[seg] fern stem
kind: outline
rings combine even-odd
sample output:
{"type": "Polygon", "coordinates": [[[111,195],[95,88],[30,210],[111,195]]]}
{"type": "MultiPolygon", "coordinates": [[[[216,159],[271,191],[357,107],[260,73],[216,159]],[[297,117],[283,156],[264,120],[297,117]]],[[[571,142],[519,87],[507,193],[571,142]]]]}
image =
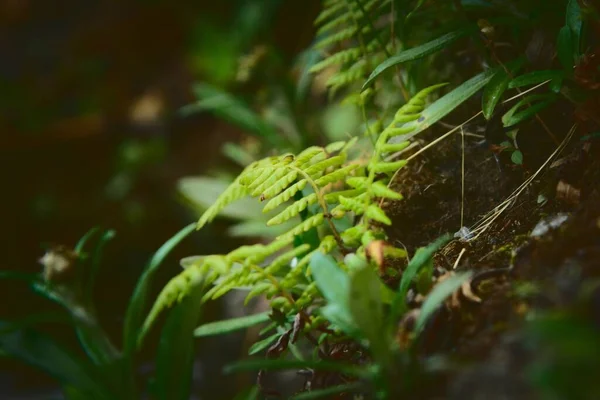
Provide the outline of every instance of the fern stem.
{"type": "Polygon", "coordinates": [[[249,266],[270,281],[273,285],[279,292],[280,294],[288,300],[294,309],[298,309],[296,305],[295,301],[291,295],[286,291],[282,288],[278,280],[273,276],[271,274],[265,273],[264,269],[256,265],[252,264],[249,266]]]}
{"type": "MultiPolygon", "coordinates": [[[[365,45],[363,36],[361,26],[355,17],[351,6],[348,0],[346,0],[345,3],[355,25],[357,32],[359,44],[362,52],[365,58],[367,69],[370,70],[372,69],[368,54],[367,49],[365,45]]],[[[363,9],[361,3],[360,5],[360,0],[354,0],[354,2],[358,4],[358,6],[363,14],[366,18],[367,16],[363,9]]]]}
{"type": "Polygon", "coordinates": [[[311,186],[317,196],[317,199],[319,204],[323,210],[323,214],[329,225],[333,235],[340,249],[344,253],[346,250],[343,241],[334,225],[332,220],[332,216],[329,212],[327,204],[322,193],[319,188],[311,177],[306,172],[301,169],[294,166],[289,167],[294,170],[304,177],[311,186]]]}

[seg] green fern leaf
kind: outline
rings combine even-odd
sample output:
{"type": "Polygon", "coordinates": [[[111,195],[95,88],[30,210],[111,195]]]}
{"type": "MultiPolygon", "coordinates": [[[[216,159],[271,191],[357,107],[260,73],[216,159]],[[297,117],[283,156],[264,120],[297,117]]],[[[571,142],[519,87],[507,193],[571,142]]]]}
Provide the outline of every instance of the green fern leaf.
{"type": "Polygon", "coordinates": [[[305,164],[309,162],[314,158],[319,155],[324,156],[325,154],[323,147],[313,146],[308,148],[303,151],[297,156],[294,165],[301,169],[305,164]]]}
{"type": "Polygon", "coordinates": [[[260,283],[256,284],[250,292],[249,292],[244,301],[244,306],[248,305],[251,299],[262,294],[263,294],[273,287],[273,284],[269,282],[263,282],[265,283],[260,283]]]}
{"type": "Polygon", "coordinates": [[[344,154],[340,154],[340,155],[332,157],[316,163],[312,165],[305,170],[305,173],[312,177],[320,173],[324,172],[324,170],[330,167],[341,165],[345,162],[346,158],[344,154]]]}
{"type": "Polygon", "coordinates": [[[288,188],[278,195],[270,200],[263,209],[263,212],[267,212],[272,210],[287,201],[291,198],[299,191],[303,190],[307,183],[307,179],[302,179],[288,188]]]}
{"type": "Polygon", "coordinates": [[[346,3],[343,1],[339,1],[329,6],[329,7],[325,6],[314,22],[314,26],[318,26],[335,15],[337,13],[341,11],[346,8],[346,3]]]}
{"type": "Polygon", "coordinates": [[[387,140],[388,139],[396,136],[408,134],[414,130],[415,129],[410,127],[392,128],[388,127],[382,132],[382,136],[387,140]]]}
{"type": "Polygon", "coordinates": [[[324,213],[319,213],[310,217],[305,220],[299,225],[295,227],[289,231],[281,235],[277,238],[278,240],[293,239],[293,237],[298,235],[304,232],[306,232],[313,228],[322,224],[324,220],[324,213]]]}
{"type": "Polygon", "coordinates": [[[271,226],[280,224],[298,215],[310,205],[316,203],[318,198],[316,193],[312,193],[312,194],[301,199],[295,202],[289,206],[279,214],[272,218],[267,222],[267,226],[271,226]]]}
{"type": "Polygon", "coordinates": [[[328,22],[320,26],[320,27],[315,34],[320,35],[324,33],[332,30],[336,28],[340,28],[349,22],[353,21],[353,14],[350,12],[346,12],[341,14],[328,22]]]}
{"type": "Polygon", "coordinates": [[[271,275],[277,274],[278,271],[283,267],[287,265],[295,258],[309,251],[311,246],[308,244],[303,244],[283,254],[278,257],[265,269],[265,273],[271,275]]]}
{"type": "Polygon", "coordinates": [[[269,177],[261,183],[257,185],[255,184],[259,182],[258,180],[249,186],[249,189],[252,190],[251,195],[254,197],[258,196],[262,193],[267,189],[276,184],[279,180],[283,178],[287,175],[289,171],[284,168],[275,168],[271,169],[269,177]]]}
{"type": "Polygon", "coordinates": [[[407,160],[401,160],[394,162],[381,162],[370,165],[370,169],[377,173],[384,173],[395,172],[403,167],[407,164],[407,160]]]}
{"type": "Polygon", "coordinates": [[[205,211],[197,223],[197,229],[201,229],[205,225],[210,222],[227,206],[235,201],[243,198],[248,195],[247,189],[238,182],[240,181],[236,179],[217,199],[214,204],[205,211]]]}
{"type": "Polygon", "coordinates": [[[404,197],[402,195],[388,188],[386,185],[379,181],[373,183],[372,190],[375,196],[378,197],[394,200],[400,200],[404,197]]]}
{"type": "Polygon", "coordinates": [[[294,170],[288,172],[274,183],[270,186],[262,191],[261,197],[261,201],[271,198],[279,194],[288,187],[291,183],[295,181],[298,175],[298,172],[294,170]]]}
{"type": "Polygon", "coordinates": [[[401,151],[408,147],[410,145],[410,141],[402,141],[404,142],[396,143],[387,143],[380,146],[380,151],[383,153],[392,153],[401,151]]]}
{"type": "Polygon", "coordinates": [[[357,164],[351,164],[344,167],[334,171],[315,180],[316,185],[320,187],[324,186],[328,184],[337,182],[343,179],[347,176],[354,170],[360,166],[357,164]]]}
{"type": "Polygon", "coordinates": [[[358,196],[361,194],[365,193],[365,189],[349,189],[351,190],[340,191],[329,193],[324,196],[325,201],[328,203],[334,203],[339,202],[339,197],[342,196],[349,198],[358,196]]]}
{"type": "Polygon", "coordinates": [[[351,177],[346,179],[346,183],[350,186],[356,189],[360,189],[364,188],[367,182],[368,178],[366,177],[351,177]]]}
{"type": "Polygon", "coordinates": [[[387,225],[391,225],[392,223],[385,213],[381,208],[374,204],[373,204],[369,206],[368,205],[365,215],[369,218],[385,224],[387,225]]]}
{"type": "Polygon", "coordinates": [[[362,214],[364,211],[364,194],[355,198],[349,198],[342,196],[339,197],[340,204],[347,210],[353,212],[358,215],[362,214]]]}

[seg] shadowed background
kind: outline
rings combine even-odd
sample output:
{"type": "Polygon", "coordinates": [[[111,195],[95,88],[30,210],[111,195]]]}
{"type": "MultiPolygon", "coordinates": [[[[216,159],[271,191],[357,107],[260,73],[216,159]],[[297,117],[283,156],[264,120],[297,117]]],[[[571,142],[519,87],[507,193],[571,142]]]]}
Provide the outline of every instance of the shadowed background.
{"type": "MultiPolygon", "coordinates": [[[[270,1],[66,0],[54,1],[0,0],[0,178],[4,185],[0,210],[2,228],[0,269],[33,272],[42,271],[38,260],[53,243],[71,246],[92,226],[116,230],[116,236],[106,248],[95,295],[100,320],[118,343],[125,306],[137,278],[151,254],[174,233],[197,217],[176,196],[176,183],[180,177],[200,174],[210,165],[227,162],[220,152],[222,142],[243,135],[237,129],[206,114],[183,118],[175,114],[179,108],[193,101],[191,83],[201,80],[226,86],[235,76],[239,57],[264,42],[273,46],[285,62],[291,62],[295,55],[310,44],[313,35],[312,22],[320,6],[316,0],[299,2],[270,1]]],[[[48,378],[29,367],[2,359],[0,363],[0,398],[39,398],[38,393],[58,392],[58,387],[48,378]]],[[[170,257],[156,279],[156,290],[179,269],[178,261],[181,257],[232,248],[237,243],[224,241],[223,223],[216,222],[214,226],[187,239],[170,257]]],[[[1,284],[1,319],[9,319],[54,306],[18,285],[1,284]]],[[[214,364],[199,369],[199,391],[210,393],[221,381],[215,380],[224,359],[237,357],[240,348],[233,347],[205,353],[200,359],[214,364]]],[[[70,327],[55,328],[66,343],[75,339],[70,327]]],[[[220,311],[208,309],[206,319],[220,311]]]]}

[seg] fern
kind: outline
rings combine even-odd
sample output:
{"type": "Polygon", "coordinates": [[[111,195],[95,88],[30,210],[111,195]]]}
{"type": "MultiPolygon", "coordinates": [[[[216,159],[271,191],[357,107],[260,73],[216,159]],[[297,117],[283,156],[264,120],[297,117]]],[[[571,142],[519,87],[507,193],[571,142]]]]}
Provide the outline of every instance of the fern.
{"type": "Polygon", "coordinates": [[[324,8],[315,21],[318,28],[317,33],[320,37],[314,46],[318,50],[327,51],[333,47],[341,47],[341,49],[327,54],[325,58],[310,69],[311,73],[317,73],[331,67],[337,67],[337,71],[327,81],[327,85],[333,93],[342,88],[363,79],[371,71],[371,67],[383,61],[389,54],[389,49],[385,44],[383,37],[387,34],[373,27],[373,22],[382,15],[385,5],[389,4],[389,0],[337,0],[324,2],[324,8]],[[349,42],[349,47],[345,44],[349,42]]]}
{"type": "MultiPolygon", "coordinates": [[[[367,250],[372,243],[387,238],[381,225],[390,225],[391,221],[382,207],[385,201],[399,201],[403,196],[390,188],[391,174],[406,165],[406,160],[388,160],[390,153],[406,148],[410,142],[390,143],[390,139],[402,132],[406,134],[413,130],[405,124],[418,118],[424,109],[426,96],[442,85],[436,85],[421,91],[395,113],[393,120],[379,133],[370,158],[353,160],[348,155],[356,140],[335,142],[325,147],[313,146],[296,155],[288,154],[266,158],[249,165],[200,218],[198,228],[214,218],[221,210],[242,197],[251,196],[264,203],[263,212],[277,212],[266,224],[273,227],[295,218],[299,221],[289,230],[267,245],[261,244],[243,246],[226,254],[201,257],[168,283],[158,297],[144,325],[146,331],[162,310],[185,297],[201,283],[206,287],[213,285],[203,296],[203,301],[219,298],[234,289],[250,288],[246,301],[263,294],[271,299],[271,307],[287,314],[305,312],[319,296],[308,265],[313,254],[318,251],[337,254],[353,253],[367,262],[367,250]],[[293,247],[294,238],[303,233],[316,229],[321,238],[315,249],[306,243],[293,247]],[[347,215],[361,217],[354,226],[341,232],[337,231],[334,221],[347,215]],[[299,216],[313,206],[318,206],[303,219],[299,216]]],[[[385,255],[400,257],[406,255],[403,250],[386,245],[385,255]]]]}

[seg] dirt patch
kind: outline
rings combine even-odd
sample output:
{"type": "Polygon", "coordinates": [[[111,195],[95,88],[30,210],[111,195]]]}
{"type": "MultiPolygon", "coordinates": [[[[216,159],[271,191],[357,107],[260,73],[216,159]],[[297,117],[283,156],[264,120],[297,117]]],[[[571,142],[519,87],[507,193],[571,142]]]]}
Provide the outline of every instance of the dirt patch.
{"type": "MultiPolygon", "coordinates": [[[[579,129],[570,139],[568,145],[527,187],[511,205],[475,240],[454,240],[437,253],[435,259],[437,278],[455,268],[475,270],[475,276],[470,287],[480,303],[461,295],[460,303],[440,309],[415,345],[417,357],[425,359],[435,356],[437,360],[435,388],[426,389],[414,398],[509,398],[522,399],[533,398],[549,388],[555,393],[579,393],[568,398],[596,398],[598,385],[581,366],[599,371],[600,361],[590,359],[585,350],[565,342],[565,337],[595,347],[600,336],[600,182],[600,140],[588,137],[589,130],[579,129]],[[564,365],[577,366],[578,373],[565,371],[564,365]],[[571,389],[569,379],[578,384],[577,388],[571,389]],[[558,328],[564,331],[562,336],[554,333],[558,328]]],[[[386,211],[393,222],[387,233],[396,246],[408,248],[409,254],[446,233],[455,233],[463,226],[471,228],[533,174],[554,149],[549,144],[534,150],[547,156],[523,151],[525,158],[537,159],[529,168],[515,165],[504,157],[497,159],[480,138],[466,136],[464,142],[464,205],[461,225],[462,144],[460,133],[414,159],[395,180],[393,187],[404,195],[404,200],[388,205],[386,211]]]]}

